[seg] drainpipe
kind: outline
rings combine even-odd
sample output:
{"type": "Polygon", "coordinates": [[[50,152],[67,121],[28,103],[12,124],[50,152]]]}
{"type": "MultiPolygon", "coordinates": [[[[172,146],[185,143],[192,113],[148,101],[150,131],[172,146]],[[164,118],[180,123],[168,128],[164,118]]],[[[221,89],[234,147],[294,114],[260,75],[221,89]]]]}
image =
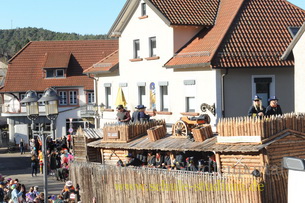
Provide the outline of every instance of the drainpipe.
{"type": "Polygon", "coordinates": [[[225,104],[224,89],[224,78],[228,73],[228,68],[226,68],[226,72],[223,74],[222,75],[221,81],[222,85],[221,96],[222,100],[222,104],[221,108],[222,112],[222,116],[224,119],[225,115],[225,104]]]}
{"type": "MultiPolygon", "coordinates": [[[[97,81],[100,79],[91,76],[89,73],[87,76],[92,79],[94,80],[95,91],[94,98],[95,96],[94,100],[95,98],[95,103],[98,104],[98,86],[97,81]]],[[[96,129],[99,128],[99,124],[100,122],[99,117],[95,119],[95,127],[96,129]]],[[[99,114],[99,109],[97,113],[99,114]]]]}

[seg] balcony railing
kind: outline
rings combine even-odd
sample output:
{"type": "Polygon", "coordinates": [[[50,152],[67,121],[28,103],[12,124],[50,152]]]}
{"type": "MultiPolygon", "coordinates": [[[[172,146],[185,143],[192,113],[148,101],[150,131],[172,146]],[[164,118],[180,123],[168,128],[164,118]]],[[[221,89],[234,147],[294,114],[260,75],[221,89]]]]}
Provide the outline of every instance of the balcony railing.
{"type": "Polygon", "coordinates": [[[96,111],[94,107],[94,104],[88,104],[80,107],[80,111],[81,117],[95,117],[96,113],[96,111]]]}

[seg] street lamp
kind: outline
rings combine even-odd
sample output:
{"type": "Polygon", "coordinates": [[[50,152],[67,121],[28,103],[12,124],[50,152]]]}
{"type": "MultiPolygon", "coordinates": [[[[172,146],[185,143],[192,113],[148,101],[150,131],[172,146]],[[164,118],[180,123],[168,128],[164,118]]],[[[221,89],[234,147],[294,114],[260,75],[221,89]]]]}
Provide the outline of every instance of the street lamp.
{"type": "MultiPolygon", "coordinates": [[[[60,98],[57,94],[54,89],[50,88],[49,88],[44,91],[43,95],[39,100],[36,92],[32,90],[27,91],[25,98],[20,102],[26,104],[26,110],[28,119],[32,121],[31,128],[34,133],[34,121],[38,118],[39,114],[39,111],[38,102],[44,102],[45,106],[46,117],[51,121],[51,130],[53,139],[55,138],[54,129],[53,124],[54,126],[54,120],[57,118],[58,114],[58,101],[60,98]]],[[[39,137],[42,142],[42,151],[44,159],[43,171],[44,181],[44,202],[48,202],[48,194],[47,173],[47,164],[48,166],[47,159],[46,138],[45,134],[42,129],[40,132],[39,130],[39,137]]]]}
{"type": "Polygon", "coordinates": [[[103,118],[103,112],[105,108],[105,106],[102,102],[99,106],[98,104],[93,105],[93,107],[95,114],[94,113],[95,121],[95,128],[99,128],[100,124],[100,118],[103,118]],[[100,113],[101,111],[101,115],[100,117],[100,113]]]}

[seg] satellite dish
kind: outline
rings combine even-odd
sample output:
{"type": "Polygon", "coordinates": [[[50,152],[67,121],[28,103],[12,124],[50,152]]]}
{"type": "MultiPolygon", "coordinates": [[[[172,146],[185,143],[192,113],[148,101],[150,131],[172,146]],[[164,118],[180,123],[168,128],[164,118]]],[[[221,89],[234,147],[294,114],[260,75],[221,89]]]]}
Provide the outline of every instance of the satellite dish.
{"type": "Polygon", "coordinates": [[[19,113],[20,111],[20,101],[16,98],[12,98],[9,102],[8,112],[9,111],[11,113],[19,113]]]}

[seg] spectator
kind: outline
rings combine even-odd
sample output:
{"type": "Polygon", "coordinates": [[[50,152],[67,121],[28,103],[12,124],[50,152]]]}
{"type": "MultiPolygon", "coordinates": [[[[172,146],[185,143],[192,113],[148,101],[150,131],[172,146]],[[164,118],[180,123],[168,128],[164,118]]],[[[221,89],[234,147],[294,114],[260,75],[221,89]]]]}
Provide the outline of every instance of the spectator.
{"type": "Polygon", "coordinates": [[[266,116],[277,115],[282,115],[282,111],[280,105],[278,105],[278,98],[276,96],[272,96],[268,101],[270,102],[268,108],[267,106],[265,114],[266,116]]]}
{"type": "Polygon", "coordinates": [[[128,123],[131,119],[129,111],[126,110],[123,106],[124,105],[118,105],[117,107],[117,111],[118,111],[116,115],[117,117],[118,122],[121,123],[128,123]]]}
{"type": "Polygon", "coordinates": [[[36,177],[37,175],[37,170],[39,162],[36,156],[34,155],[32,155],[31,160],[31,164],[32,174],[32,178],[34,175],[34,173],[36,177]]]}
{"type": "Polygon", "coordinates": [[[21,139],[19,145],[21,155],[25,153],[24,150],[24,144],[23,139],[21,139]]]}
{"type": "Polygon", "coordinates": [[[260,117],[264,116],[265,109],[266,108],[262,106],[262,102],[260,97],[256,95],[255,95],[253,99],[253,103],[251,107],[250,107],[248,112],[248,116],[253,117],[255,117],[260,116],[260,117]]]}
{"type": "Polygon", "coordinates": [[[149,121],[150,117],[150,116],[145,113],[146,107],[143,105],[139,105],[135,108],[137,109],[134,113],[133,111],[132,118],[132,122],[145,122],[149,121]]]}
{"type": "Polygon", "coordinates": [[[20,184],[14,184],[11,186],[12,190],[11,195],[11,199],[13,202],[14,203],[19,203],[19,197],[21,197],[22,196],[24,191],[20,184]]]}
{"type": "Polygon", "coordinates": [[[130,154],[125,156],[127,157],[127,160],[126,166],[141,166],[142,164],[142,162],[138,159],[134,157],[130,154]]]}

